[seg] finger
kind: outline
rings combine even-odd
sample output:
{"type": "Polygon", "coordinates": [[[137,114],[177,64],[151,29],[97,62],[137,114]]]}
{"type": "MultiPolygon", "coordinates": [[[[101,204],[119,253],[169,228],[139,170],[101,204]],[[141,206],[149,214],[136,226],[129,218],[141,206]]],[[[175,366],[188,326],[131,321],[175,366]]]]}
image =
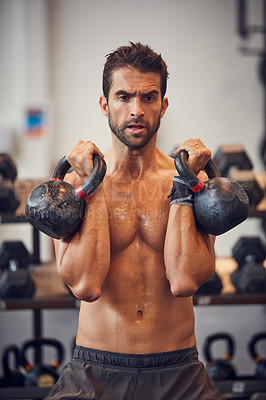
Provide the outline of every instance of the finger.
{"type": "Polygon", "coordinates": [[[82,179],[86,179],[91,173],[93,169],[93,155],[98,154],[103,157],[105,156],[103,154],[94,143],[88,140],[86,141],[79,140],[69,152],[66,156],[67,160],[76,172],[82,179]]]}
{"type": "Polygon", "coordinates": [[[92,152],[99,155],[104,158],[104,155],[94,143],[90,141],[86,141],[85,143],[87,144],[89,149],[93,151],[92,152]]]}
{"type": "Polygon", "coordinates": [[[178,153],[182,150],[186,150],[188,153],[188,163],[193,172],[197,175],[205,166],[211,157],[211,151],[207,148],[206,147],[199,138],[195,139],[191,138],[187,140],[175,150],[174,154],[176,155],[178,153]]]}
{"type": "Polygon", "coordinates": [[[91,159],[93,158],[93,154],[98,154],[102,157],[104,157],[104,155],[94,143],[90,141],[85,142],[81,140],[79,140],[67,154],[67,159],[75,159],[78,157],[91,159]]]}
{"type": "Polygon", "coordinates": [[[201,140],[199,139],[189,138],[191,139],[188,139],[174,151],[174,153],[175,155],[181,151],[181,150],[185,150],[190,153],[193,149],[193,152],[197,152],[197,150],[198,150],[205,147],[201,140]]]}
{"type": "Polygon", "coordinates": [[[76,152],[81,155],[84,154],[92,160],[93,154],[97,154],[101,156],[102,157],[104,157],[104,155],[99,149],[92,141],[88,140],[86,141],[78,141],[71,151],[76,152]]]}

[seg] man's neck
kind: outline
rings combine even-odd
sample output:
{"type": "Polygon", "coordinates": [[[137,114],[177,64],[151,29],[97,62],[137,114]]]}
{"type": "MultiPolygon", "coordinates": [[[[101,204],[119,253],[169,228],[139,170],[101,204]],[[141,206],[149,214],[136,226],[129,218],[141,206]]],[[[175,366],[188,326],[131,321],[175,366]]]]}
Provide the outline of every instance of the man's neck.
{"type": "Polygon", "coordinates": [[[118,173],[122,178],[127,176],[132,179],[138,179],[142,178],[144,173],[157,169],[157,154],[158,150],[156,146],[156,135],[152,138],[148,144],[142,148],[136,149],[129,148],[125,145],[114,135],[113,136],[112,144],[105,156],[108,166],[108,172],[112,175],[118,173]]]}

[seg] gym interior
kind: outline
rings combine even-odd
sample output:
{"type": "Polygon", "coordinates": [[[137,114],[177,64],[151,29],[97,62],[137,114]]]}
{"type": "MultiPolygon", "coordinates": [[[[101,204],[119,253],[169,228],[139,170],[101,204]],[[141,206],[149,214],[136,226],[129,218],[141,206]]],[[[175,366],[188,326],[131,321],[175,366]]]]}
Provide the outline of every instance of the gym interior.
{"type": "Polygon", "coordinates": [[[0,399],[42,399],[62,368],[71,357],[78,321],[79,301],[73,297],[56,273],[54,251],[51,238],[32,227],[25,218],[25,204],[30,193],[35,187],[49,178],[55,165],[79,139],[94,141],[103,153],[110,147],[110,137],[106,120],[102,117],[98,102],[99,97],[102,93],[101,84],[102,69],[106,54],[121,45],[139,41],[162,53],[169,69],[167,96],[170,104],[158,133],[158,148],[170,156],[176,147],[190,137],[199,137],[210,149],[222,176],[231,178],[239,182],[250,198],[248,218],[241,224],[217,237],[215,246],[216,258],[216,274],[194,295],[194,305],[197,341],[200,358],[208,368],[227,399],[258,400],[266,399],[266,279],[265,275],[266,179],[266,0],[163,0],[111,0],[0,0],[0,7],[0,177],[1,192],[0,239],[0,319],[0,399]],[[31,380],[26,366],[49,365],[55,354],[59,365],[49,380],[31,380]],[[16,362],[17,348],[25,350],[25,365],[18,366],[16,362]],[[227,366],[214,371],[214,360],[218,359],[227,366]]]}

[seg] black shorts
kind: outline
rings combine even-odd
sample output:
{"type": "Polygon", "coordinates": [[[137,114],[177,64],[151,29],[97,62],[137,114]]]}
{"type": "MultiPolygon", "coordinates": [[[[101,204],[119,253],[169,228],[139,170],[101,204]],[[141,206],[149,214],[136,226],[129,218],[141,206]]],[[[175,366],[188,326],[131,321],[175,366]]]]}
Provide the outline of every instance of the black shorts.
{"type": "Polygon", "coordinates": [[[45,400],[95,399],[106,400],[223,400],[222,396],[214,383],[207,374],[202,363],[198,359],[198,353],[195,347],[187,349],[164,353],[139,355],[113,353],[76,346],[73,355],[72,361],[63,369],[57,382],[45,400]]]}

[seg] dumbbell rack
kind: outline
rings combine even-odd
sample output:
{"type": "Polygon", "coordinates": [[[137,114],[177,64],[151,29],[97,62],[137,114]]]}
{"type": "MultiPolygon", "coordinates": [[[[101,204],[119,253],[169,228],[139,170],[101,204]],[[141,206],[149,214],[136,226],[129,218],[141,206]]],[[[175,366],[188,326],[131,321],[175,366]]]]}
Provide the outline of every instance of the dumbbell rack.
{"type": "MultiPolygon", "coordinates": [[[[56,299],[29,299],[17,300],[19,299],[0,301],[0,310],[33,310],[33,337],[42,336],[42,310],[48,309],[52,310],[59,309],[78,309],[80,302],[70,295],[66,295],[56,299]]],[[[227,294],[222,295],[217,295],[205,296],[199,295],[194,297],[193,301],[195,306],[226,305],[266,304],[266,294],[245,296],[247,295],[227,294]]],[[[228,397],[228,399],[232,398],[237,399],[237,396],[243,400],[245,395],[247,400],[253,392],[266,392],[266,382],[239,377],[238,379],[216,382],[222,393],[230,393],[233,397],[228,397]]],[[[48,392],[50,388],[38,388],[34,387],[22,388],[0,388],[0,399],[42,399],[48,392]]],[[[42,355],[36,354],[37,360],[42,355]]]]}
{"type": "MultiPolygon", "coordinates": [[[[33,329],[32,334],[34,338],[42,336],[43,329],[42,328],[42,310],[49,309],[70,309],[79,307],[79,303],[71,296],[65,296],[51,301],[48,299],[22,299],[0,300],[0,311],[13,310],[32,310],[32,325],[33,329]]],[[[43,399],[48,393],[51,388],[25,387],[6,387],[4,388],[0,388],[0,399],[43,399]]],[[[32,232],[32,245],[33,249],[32,256],[32,263],[37,265],[41,263],[40,256],[40,232],[31,226],[32,232]]],[[[0,224],[7,224],[28,223],[24,215],[0,214],[0,224]]],[[[35,363],[38,364],[42,362],[42,356],[41,349],[37,348],[34,355],[35,363]]]]}

